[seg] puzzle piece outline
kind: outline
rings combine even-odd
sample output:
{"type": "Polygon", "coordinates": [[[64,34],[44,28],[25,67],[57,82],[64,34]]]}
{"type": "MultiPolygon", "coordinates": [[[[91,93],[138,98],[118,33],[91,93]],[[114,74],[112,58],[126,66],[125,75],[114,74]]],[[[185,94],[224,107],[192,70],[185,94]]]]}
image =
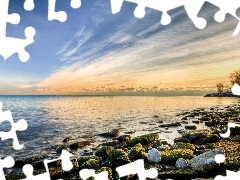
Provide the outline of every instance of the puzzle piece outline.
{"type": "Polygon", "coordinates": [[[62,150],[61,154],[59,158],[50,160],[46,160],[46,159],[43,161],[46,172],[41,174],[35,175],[34,177],[33,173],[34,169],[32,165],[28,164],[24,165],[22,169],[24,174],[26,175],[26,178],[21,180],[51,180],[50,176],[49,167],[48,169],[48,164],[59,160],[62,160],[62,169],[65,171],[70,171],[73,167],[73,165],[70,159],[73,155],[67,151],[66,150],[62,150]]]}
{"type": "Polygon", "coordinates": [[[9,0],[1,0],[0,3],[0,17],[1,15],[0,22],[0,29],[1,27],[0,34],[0,54],[4,59],[5,60],[7,59],[14,54],[17,53],[20,60],[20,61],[24,62],[28,61],[30,57],[29,53],[25,50],[26,47],[34,42],[34,37],[36,32],[34,28],[32,27],[26,27],[25,30],[25,35],[26,39],[20,39],[6,36],[6,31],[7,23],[13,24],[15,25],[19,24],[20,20],[20,18],[19,14],[15,13],[11,14],[8,14],[9,4],[9,0]]]}
{"type": "Polygon", "coordinates": [[[10,168],[14,166],[15,164],[15,160],[10,156],[5,157],[2,161],[2,159],[0,159],[0,178],[1,180],[5,180],[5,175],[3,171],[3,168],[10,168]]]}
{"type": "Polygon", "coordinates": [[[207,23],[206,19],[197,16],[200,11],[205,2],[208,2],[220,8],[220,10],[215,14],[214,19],[218,22],[222,22],[225,20],[226,14],[230,14],[238,20],[239,22],[233,34],[233,36],[237,36],[240,31],[240,18],[236,14],[237,9],[240,8],[240,1],[233,0],[229,0],[232,2],[230,2],[226,0],[218,1],[220,0],[198,0],[194,1],[190,0],[168,0],[167,2],[163,0],[110,0],[112,12],[114,14],[118,13],[121,9],[124,2],[125,1],[137,4],[137,6],[135,9],[134,13],[135,17],[139,18],[143,18],[145,15],[145,8],[149,8],[160,11],[162,12],[161,23],[163,25],[167,25],[171,22],[171,18],[169,14],[168,13],[169,10],[175,9],[182,6],[184,7],[188,16],[192,21],[197,28],[199,29],[203,29],[206,27],[207,23]],[[236,2],[238,3],[236,6],[236,2]]]}
{"type": "Polygon", "coordinates": [[[0,123],[5,122],[3,121],[8,121],[11,125],[11,130],[7,132],[0,132],[0,137],[2,141],[9,139],[13,139],[13,147],[15,150],[19,150],[23,148],[23,145],[20,145],[19,142],[16,132],[19,131],[23,131],[27,129],[28,127],[27,121],[23,119],[21,119],[15,123],[12,116],[11,111],[2,111],[2,102],[0,102],[0,123]]]}

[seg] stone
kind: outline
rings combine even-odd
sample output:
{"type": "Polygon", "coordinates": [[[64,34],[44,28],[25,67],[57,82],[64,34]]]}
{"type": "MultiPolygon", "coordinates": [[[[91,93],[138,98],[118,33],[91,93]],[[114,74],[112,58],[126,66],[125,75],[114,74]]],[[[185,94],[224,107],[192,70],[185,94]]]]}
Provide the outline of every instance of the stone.
{"type": "Polygon", "coordinates": [[[133,138],[129,135],[122,135],[114,139],[117,140],[120,142],[126,142],[131,140],[133,138]]]}
{"type": "Polygon", "coordinates": [[[198,128],[194,125],[187,125],[186,124],[185,129],[193,130],[196,130],[198,128]]]}
{"type": "Polygon", "coordinates": [[[176,161],[180,158],[189,159],[193,157],[194,155],[193,156],[193,151],[189,149],[169,149],[171,150],[167,150],[161,151],[161,162],[164,163],[168,164],[169,165],[175,165],[176,161]]]}
{"type": "Polygon", "coordinates": [[[186,138],[175,138],[174,141],[174,143],[180,142],[185,143],[190,143],[190,140],[186,138]]]}
{"type": "Polygon", "coordinates": [[[158,163],[161,161],[161,154],[160,153],[157,149],[153,148],[152,149],[148,151],[147,156],[147,158],[149,162],[158,163]]]}
{"type": "Polygon", "coordinates": [[[97,134],[100,136],[108,138],[111,137],[115,137],[119,136],[120,132],[120,130],[118,129],[113,129],[112,131],[105,133],[97,134]]]}
{"type": "Polygon", "coordinates": [[[115,168],[119,166],[121,166],[127,164],[131,162],[128,156],[127,152],[123,151],[125,150],[120,149],[116,149],[116,150],[111,151],[106,160],[104,164],[108,167],[112,167],[115,168]]]}
{"type": "Polygon", "coordinates": [[[143,149],[142,145],[139,143],[137,144],[133,147],[131,148],[128,154],[129,159],[131,160],[137,157],[139,152],[143,149]]]}
{"type": "Polygon", "coordinates": [[[70,137],[68,137],[62,140],[64,141],[61,142],[66,143],[70,141],[74,139],[70,137]]]}
{"type": "Polygon", "coordinates": [[[185,169],[187,166],[187,161],[185,159],[181,158],[179,158],[176,162],[175,167],[178,169],[185,169]]]}
{"type": "Polygon", "coordinates": [[[143,145],[149,145],[154,142],[158,140],[159,138],[159,133],[149,133],[151,134],[147,134],[135,137],[134,138],[127,142],[125,143],[127,143],[127,147],[132,147],[139,143],[143,145]]]}
{"type": "Polygon", "coordinates": [[[221,148],[217,148],[212,150],[199,155],[191,159],[189,163],[191,168],[197,172],[206,173],[212,170],[214,166],[218,165],[214,159],[217,154],[224,154],[222,149],[221,148]]]}
{"type": "Polygon", "coordinates": [[[221,138],[216,134],[213,134],[209,135],[203,138],[198,139],[194,141],[194,144],[201,145],[208,143],[213,143],[218,142],[221,138]]]}
{"type": "Polygon", "coordinates": [[[175,143],[169,148],[174,149],[189,149],[194,151],[195,149],[195,145],[190,143],[186,143],[179,142],[175,143]]]}
{"type": "Polygon", "coordinates": [[[207,130],[205,131],[188,131],[184,132],[184,135],[183,133],[182,138],[186,138],[190,140],[194,140],[206,137],[210,132],[207,130]]]}
{"type": "Polygon", "coordinates": [[[165,127],[163,128],[168,127],[176,127],[181,126],[181,122],[174,122],[176,123],[164,124],[163,124],[158,127],[165,127]]]}
{"type": "Polygon", "coordinates": [[[81,142],[77,142],[73,143],[68,146],[69,149],[74,150],[82,148],[91,144],[89,141],[83,141],[81,142]]]}

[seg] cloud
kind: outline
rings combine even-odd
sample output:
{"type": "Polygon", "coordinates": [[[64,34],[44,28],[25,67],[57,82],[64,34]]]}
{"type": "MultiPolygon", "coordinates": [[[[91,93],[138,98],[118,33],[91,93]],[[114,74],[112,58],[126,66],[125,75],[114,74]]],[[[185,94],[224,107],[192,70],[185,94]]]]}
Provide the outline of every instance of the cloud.
{"type": "MultiPolygon", "coordinates": [[[[232,64],[238,64],[240,52],[238,45],[239,37],[230,37],[235,26],[234,19],[226,19],[226,23],[219,24],[214,22],[210,22],[205,30],[197,30],[183,11],[180,9],[174,13],[172,18],[180,21],[173,20],[172,24],[168,26],[162,26],[154,20],[148,21],[148,18],[140,20],[133,17],[126,20],[122,17],[118,17],[122,20],[113,23],[114,15],[105,22],[100,20],[97,24],[100,29],[95,29],[95,26],[83,26],[75,35],[59,52],[66,64],[60,68],[36,86],[46,88],[57,90],[70,88],[77,89],[96,89],[96,87],[105,86],[112,84],[111,88],[125,86],[127,87],[118,90],[138,91],[129,86],[132,85],[143,86],[142,90],[146,91],[162,82],[161,86],[169,87],[193,87],[192,83],[201,82],[202,85],[209,86],[209,82],[213,83],[220,79],[226,82],[228,73],[233,69],[232,64]]],[[[103,19],[101,12],[98,11],[99,19],[103,19]]],[[[210,15],[213,11],[207,11],[210,15]]]]}

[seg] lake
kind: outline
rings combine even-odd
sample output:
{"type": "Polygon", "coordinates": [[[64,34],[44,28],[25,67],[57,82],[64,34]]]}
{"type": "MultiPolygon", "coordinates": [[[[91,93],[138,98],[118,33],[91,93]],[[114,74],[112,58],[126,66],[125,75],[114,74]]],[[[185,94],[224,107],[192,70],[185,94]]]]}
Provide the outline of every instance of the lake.
{"type": "MultiPolygon", "coordinates": [[[[164,123],[181,121],[181,117],[175,115],[184,111],[189,111],[200,108],[204,108],[208,109],[214,106],[225,106],[238,102],[238,98],[209,98],[197,96],[188,96],[184,97],[180,96],[170,97],[140,96],[0,96],[0,100],[3,104],[3,111],[11,110],[14,122],[24,118],[28,123],[28,130],[21,132],[17,132],[20,144],[24,144],[24,148],[17,151],[13,149],[11,140],[0,141],[0,152],[1,156],[11,155],[15,157],[43,154],[48,154],[55,155],[55,150],[58,145],[62,144],[62,140],[67,137],[71,137],[78,141],[89,139],[93,142],[93,146],[107,140],[96,135],[117,128],[121,129],[121,134],[132,132],[132,137],[150,132],[160,132],[158,121],[162,120],[164,123]]],[[[168,129],[173,132],[165,134],[163,130],[160,134],[160,138],[163,138],[170,142],[179,135],[174,127],[168,129]]],[[[6,121],[0,124],[0,131],[9,131],[11,127],[10,123],[6,121]]]]}

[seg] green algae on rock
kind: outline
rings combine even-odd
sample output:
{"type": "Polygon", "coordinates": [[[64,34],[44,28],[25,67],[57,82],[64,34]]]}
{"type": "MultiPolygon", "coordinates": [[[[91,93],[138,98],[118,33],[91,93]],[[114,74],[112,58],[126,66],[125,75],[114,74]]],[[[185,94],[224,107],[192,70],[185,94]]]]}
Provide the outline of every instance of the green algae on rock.
{"type": "Polygon", "coordinates": [[[131,162],[128,156],[127,152],[123,151],[125,150],[120,149],[116,149],[116,150],[111,151],[106,160],[104,163],[107,167],[116,167],[127,164],[131,162]]]}
{"type": "Polygon", "coordinates": [[[69,145],[68,148],[72,150],[76,150],[82,148],[91,144],[89,141],[83,141],[81,142],[76,142],[69,145]]]}
{"type": "Polygon", "coordinates": [[[108,156],[112,150],[113,151],[115,148],[112,146],[104,146],[102,147],[98,150],[95,152],[95,155],[100,157],[104,157],[104,158],[108,156]]]}
{"type": "Polygon", "coordinates": [[[185,169],[181,170],[171,170],[160,172],[159,171],[158,178],[161,179],[185,179],[183,180],[187,179],[191,179],[195,178],[199,176],[196,172],[190,169],[185,169]]]}
{"type": "Polygon", "coordinates": [[[167,150],[161,151],[161,160],[162,158],[161,162],[163,163],[175,165],[175,162],[180,158],[189,159],[193,157],[194,155],[193,156],[193,151],[189,149],[170,149],[172,150],[167,150]]]}
{"type": "Polygon", "coordinates": [[[137,156],[138,158],[138,153],[143,149],[142,145],[139,143],[137,144],[129,150],[128,155],[129,159],[132,160],[136,158],[137,156]]]}
{"type": "Polygon", "coordinates": [[[148,145],[159,139],[159,133],[149,133],[151,134],[147,134],[140,136],[136,137],[131,140],[127,142],[127,146],[130,147],[132,147],[139,143],[143,145],[148,145]]]}
{"type": "Polygon", "coordinates": [[[193,151],[195,150],[195,145],[190,143],[186,143],[179,142],[175,143],[169,148],[174,149],[189,149],[193,151]]]}

